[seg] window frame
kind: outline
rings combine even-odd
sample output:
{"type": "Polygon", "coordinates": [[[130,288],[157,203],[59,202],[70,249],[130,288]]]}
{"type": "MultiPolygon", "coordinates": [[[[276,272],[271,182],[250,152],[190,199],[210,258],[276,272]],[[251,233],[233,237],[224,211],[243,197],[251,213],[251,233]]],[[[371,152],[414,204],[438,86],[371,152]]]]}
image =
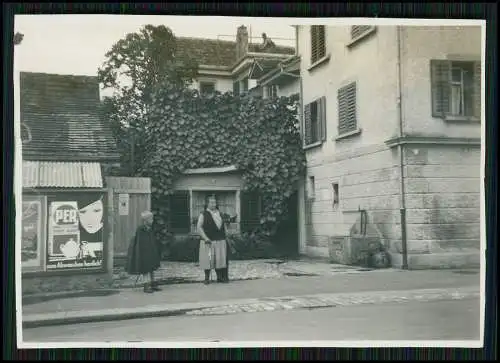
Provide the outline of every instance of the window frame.
{"type": "Polygon", "coordinates": [[[322,96],[305,105],[304,108],[303,139],[303,147],[307,149],[322,145],[326,141],[327,137],[327,130],[326,97],[322,96]],[[312,109],[312,104],[315,104],[317,120],[313,123],[316,125],[315,134],[318,138],[315,140],[312,139],[313,132],[312,109]]]}
{"type": "Polygon", "coordinates": [[[278,86],[274,84],[272,84],[266,86],[266,98],[274,98],[278,96],[278,86]],[[273,89],[274,91],[274,92],[272,91],[273,89]]]}
{"type": "Polygon", "coordinates": [[[430,59],[430,80],[431,102],[431,117],[438,118],[448,121],[469,121],[478,122],[481,118],[482,93],[481,86],[481,62],[477,60],[468,60],[448,59],[444,60],[434,59],[430,59]],[[452,87],[460,84],[461,102],[461,112],[457,114],[452,113],[452,87]],[[461,69],[461,78],[460,82],[454,82],[453,69],[461,69]],[[464,72],[468,69],[472,72],[469,81],[469,88],[464,78],[464,72]]]}
{"type": "Polygon", "coordinates": [[[199,92],[201,96],[205,96],[209,94],[212,94],[216,92],[216,81],[208,80],[203,80],[199,81],[199,92]],[[207,93],[202,91],[203,86],[207,86],[205,85],[211,85],[213,86],[213,90],[211,92],[207,93]]]}
{"type": "Polygon", "coordinates": [[[337,91],[337,114],[338,122],[337,129],[338,135],[335,140],[338,140],[347,137],[359,134],[362,130],[359,128],[358,109],[358,81],[351,81],[340,87],[337,91]],[[352,121],[348,121],[352,118],[354,119],[354,125],[351,126],[352,121]]]}
{"type": "Polygon", "coordinates": [[[331,183],[332,189],[332,206],[334,210],[339,210],[340,208],[340,183],[337,181],[335,181],[331,183]]]}
{"type": "Polygon", "coordinates": [[[310,51],[310,57],[311,69],[315,65],[320,63],[327,58],[326,45],[326,25],[310,25],[310,42],[311,46],[310,51]]]}

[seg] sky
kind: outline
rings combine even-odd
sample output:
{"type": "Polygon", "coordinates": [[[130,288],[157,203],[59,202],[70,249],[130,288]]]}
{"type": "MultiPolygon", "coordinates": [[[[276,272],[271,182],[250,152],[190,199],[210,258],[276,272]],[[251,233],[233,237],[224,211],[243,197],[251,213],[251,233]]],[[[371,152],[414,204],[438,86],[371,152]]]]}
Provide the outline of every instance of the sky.
{"type": "Polygon", "coordinates": [[[15,60],[20,71],[97,76],[97,69],[105,60],[105,53],[120,39],[129,33],[138,31],[141,27],[148,24],[168,26],[176,36],[207,38],[226,40],[234,40],[238,26],[246,25],[252,37],[252,42],[261,42],[261,35],[264,31],[276,44],[295,46],[295,31],[290,22],[274,18],[256,18],[181,16],[116,15],[15,15],[15,32],[21,32],[24,36],[22,43],[16,47],[15,60]]]}

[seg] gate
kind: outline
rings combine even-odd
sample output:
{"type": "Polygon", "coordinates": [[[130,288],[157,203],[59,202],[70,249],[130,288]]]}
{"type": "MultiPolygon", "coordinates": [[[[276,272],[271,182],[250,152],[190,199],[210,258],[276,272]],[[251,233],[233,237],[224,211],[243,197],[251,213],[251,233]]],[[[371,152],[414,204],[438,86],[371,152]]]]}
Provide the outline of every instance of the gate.
{"type": "Polygon", "coordinates": [[[125,260],[130,240],[141,222],[141,213],[146,210],[150,210],[151,206],[151,190],[149,178],[115,177],[106,177],[107,186],[112,190],[115,215],[114,216],[114,265],[121,265],[125,260]]]}

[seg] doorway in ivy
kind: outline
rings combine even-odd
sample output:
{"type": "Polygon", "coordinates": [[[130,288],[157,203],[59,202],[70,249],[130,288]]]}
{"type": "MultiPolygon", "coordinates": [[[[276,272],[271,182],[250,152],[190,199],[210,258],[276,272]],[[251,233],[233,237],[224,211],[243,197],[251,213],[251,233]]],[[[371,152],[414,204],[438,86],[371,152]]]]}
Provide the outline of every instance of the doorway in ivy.
{"type": "Polygon", "coordinates": [[[279,223],[276,234],[274,238],[274,243],[283,257],[292,258],[297,258],[299,255],[298,223],[298,193],[296,190],[290,197],[288,201],[288,212],[283,220],[279,223]]]}

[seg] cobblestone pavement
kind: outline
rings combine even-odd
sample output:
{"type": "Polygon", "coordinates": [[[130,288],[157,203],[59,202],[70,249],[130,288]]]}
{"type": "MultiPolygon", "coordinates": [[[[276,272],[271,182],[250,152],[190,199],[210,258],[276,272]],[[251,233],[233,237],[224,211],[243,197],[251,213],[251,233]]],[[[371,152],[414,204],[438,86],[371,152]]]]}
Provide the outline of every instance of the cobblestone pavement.
{"type": "Polygon", "coordinates": [[[415,302],[424,302],[444,300],[459,300],[480,297],[480,293],[477,288],[462,288],[460,289],[434,289],[401,291],[369,292],[341,294],[326,294],[305,296],[262,298],[253,303],[226,305],[189,311],[185,315],[223,315],[248,312],[258,312],[284,310],[299,309],[312,309],[345,306],[372,304],[415,302]]]}
{"type": "MultiPolygon", "coordinates": [[[[286,261],[271,259],[266,260],[254,260],[232,261],[230,263],[229,276],[231,280],[241,280],[264,279],[280,278],[284,276],[324,276],[333,275],[341,273],[358,273],[367,271],[367,269],[351,266],[346,266],[320,261],[286,261]]],[[[156,271],[155,278],[164,283],[179,283],[200,282],[204,279],[202,271],[196,263],[190,263],[163,261],[160,269],[156,271]]],[[[128,275],[123,268],[115,268],[113,283],[112,287],[117,288],[124,288],[133,287],[142,282],[142,277],[128,275]]]]}

